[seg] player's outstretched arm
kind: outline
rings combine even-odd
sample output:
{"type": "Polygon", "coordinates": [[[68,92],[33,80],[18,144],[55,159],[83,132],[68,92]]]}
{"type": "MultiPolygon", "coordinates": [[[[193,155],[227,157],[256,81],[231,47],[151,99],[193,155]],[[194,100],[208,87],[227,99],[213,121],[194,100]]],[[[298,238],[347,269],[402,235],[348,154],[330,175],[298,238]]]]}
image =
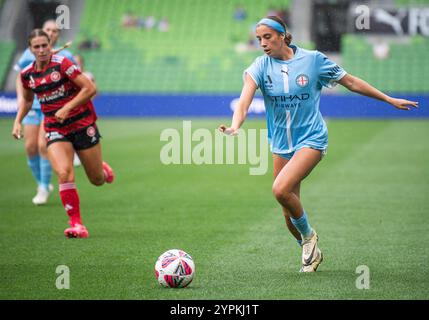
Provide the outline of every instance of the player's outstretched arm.
{"type": "Polygon", "coordinates": [[[407,99],[399,99],[391,97],[385,94],[369,84],[365,81],[353,75],[347,74],[338,82],[351,91],[373,98],[386,102],[392,105],[396,108],[403,110],[410,110],[411,107],[418,108],[418,102],[406,100],[407,99]]]}
{"type": "Polygon", "coordinates": [[[252,101],[254,96],[257,89],[257,86],[253,79],[246,73],[243,88],[240,97],[239,101],[233,115],[231,127],[228,127],[222,124],[217,128],[223,133],[229,135],[237,135],[239,129],[245,120],[247,116],[248,110],[252,101]]]}
{"type": "Polygon", "coordinates": [[[23,87],[21,81],[17,81],[17,93],[18,107],[18,111],[13,125],[12,134],[16,139],[21,139],[22,137],[21,127],[21,123],[23,119],[31,109],[34,97],[34,95],[32,91],[23,87]]]}

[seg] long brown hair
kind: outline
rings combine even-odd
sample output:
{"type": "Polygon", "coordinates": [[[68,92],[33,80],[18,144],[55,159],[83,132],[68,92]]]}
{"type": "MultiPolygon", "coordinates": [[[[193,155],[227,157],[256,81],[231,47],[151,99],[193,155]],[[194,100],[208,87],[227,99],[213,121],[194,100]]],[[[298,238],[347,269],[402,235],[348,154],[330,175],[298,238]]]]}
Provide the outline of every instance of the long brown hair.
{"type": "Polygon", "coordinates": [[[267,18],[275,21],[279,23],[283,26],[286,31],[285,34],[285,40],[284,38],[285,43],[289,46],[291,44],[292,40],[292,34],[287,31],[287,28],[285,23],[280,17],[276,16],[268,16],[267,18]]]}
{"type": "Polygon", "coordinates": [[[43,36],[47,38],[48,42],[49,43],[50,43],[50,39],[47,33],[41,29],[39,28],[33,30],[32,31],[28,37],[28,44],[31,48],[31,40],[37,37],[43,36]]]}

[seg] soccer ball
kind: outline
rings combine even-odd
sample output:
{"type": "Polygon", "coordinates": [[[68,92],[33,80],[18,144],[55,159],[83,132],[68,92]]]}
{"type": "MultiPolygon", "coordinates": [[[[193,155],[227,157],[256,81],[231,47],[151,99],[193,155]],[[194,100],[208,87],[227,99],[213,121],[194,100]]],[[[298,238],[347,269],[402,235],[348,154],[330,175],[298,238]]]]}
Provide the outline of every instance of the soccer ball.
{"type": "Polygon", "coordinates": [[[195,265],[191,256],[185,252],[181,250],[177,249],[171,249],[162,254],[158,259],[155,265],[155,273],[157,281],[164,287],[181,288],[185,287],[191,283],[193,279],[195,272],[195,265]]]}

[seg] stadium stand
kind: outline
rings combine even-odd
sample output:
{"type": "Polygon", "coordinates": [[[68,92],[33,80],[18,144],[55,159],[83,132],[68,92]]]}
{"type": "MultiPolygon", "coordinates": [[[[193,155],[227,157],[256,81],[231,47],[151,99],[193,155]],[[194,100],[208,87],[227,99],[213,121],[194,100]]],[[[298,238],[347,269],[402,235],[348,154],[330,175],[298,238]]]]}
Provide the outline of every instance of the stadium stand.
{"type": "Polygon", "coordinates": [[[236,92],[241,89],[242,82],[241,75],[244,68],[249,65],[260,52],[255,48],[248,48],[247,44],[254,24],[265,14],[274,9],[279,10],[288,9],[289,1],[282,0],[262,1],[250,3],[233,0],[206,1],[197,0],[143,1],[138,0],[120,1],[108,0],[104,1],[86,0],[79,35],[75,42],[74,51],[79,43],[84,50],[79,51],[85,57],[86,68],[95,74],[100,91],[109,92],[236,92]],[[153,17],[157,22],[164,18],[168,20],[168,31],[158,31],[158,23],[149,29],[151,21],[148,17],[153,17]],[[245,11],[245,16],[235,19],[234,14],[240,5],[245,11]],[[133,17],[132,26],[121,25],[127,14],[133,17]],[[101,47],[97,49],[88,49],[94,42],[101,47]]]}
{"type": "Polygon", "coordinates": [[[385,58],[377,58],[374,52],[374,44],[370,43],[367,38],[361,36],[349,35],[345,35],[342,39],[342,50],[343,66],[349,73],[354,74],[366,80],[377,87],[390,92],[406,92],[410,93],[425,92],[429,90],[429,81],[427,81],[427,75],[429,71],[429,42],[426,38],[419,36],[409,38],[400,42],[385,42],[388,47],[388,52],[385,58]]]}
{"type": "Polygon", "coordinates": [[[3,86],[3,83],[9,69],[10,64],[12,60],[15,49],[15,43],[12,41],[0,41],[0,88],[4,87],[3,86]]]}
{"type": "MultiPolygon", "coordinates": [[[[85,0],[78,33],[71,49],[75,53],[79,53],[85,58],[85,68],[94,74],[100,91],[106,93],[235,93],[241,90],[243,70],[261,53],[256,43],[251,44],[249,40],[254,39],[253,30],[256,22],[271,11],[291,10],[292,0],[249,1],[235,0],[206,1],[202,0],[166,0],[160,1],[138,0],[117,1],[113,0],[85,0]]],[[[349,72],[363,78],[380,89],[390,92],[419,93],[429,91],[429,83],[425,76],[429,70],[429,39],[422,36],[406,37],[399,39],[382,39],[388,45],[388,55],[383,58],[377,58],[373,51],[378,39],[354,34],[342,35],[341,48],[339,60],[342,66],[349,72]]],[[[0,40],[0,85],[4,85],[8,67],[10,71],[15,46],[13,42],[0,40]]],[[[396,6],[428,5],[429,0],[394,0],[396,6]]],[[[303,48],[315,49],[314,43],[298,43],[303,48]]],[[[339,88],[342,92],[347,93],[345,89],[339,88]]],[[[4,1],[0,0],[0,8],[4,1]]]]}
{"type": "Polygon", "coordinates": [[[429,2],[428,0],[395,0],[394,2],[396,6],[401,7],[411,6],[416,6],[427,5],[429,2]]]}

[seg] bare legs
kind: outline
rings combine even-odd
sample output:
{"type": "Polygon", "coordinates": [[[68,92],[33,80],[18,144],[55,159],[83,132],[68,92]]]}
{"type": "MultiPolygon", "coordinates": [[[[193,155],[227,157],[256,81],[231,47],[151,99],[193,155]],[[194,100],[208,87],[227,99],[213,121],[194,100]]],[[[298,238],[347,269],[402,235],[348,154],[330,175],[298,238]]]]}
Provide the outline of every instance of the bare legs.
{"type": "Polygon", "coordinates": [[[272,189],[274,195],[281,206],[284,214],[287,227],[294,237],[298,240],[302,240],[300,233],[291,222],[290,217],[297,219],[301,217],[303,213],[303,207],[300,200],[300,187],[301,183],[310,173],[316,165],[320,162],[321,156],[321,151],[308,148],[303,148],[296,152],[292,158],[288,160],[277,155],[273,154],[274,174],[274,181],[272,189]]]}
{"type": "MultiPolygon", "coordinates": [[[[57,175],[59,184],[74,181],[74,165],[73,167],[74,148],[70,142],[55,142],[49,146],[48,151],[50,161],[54,170],[57,175]]],[[[91,183],[97,186],[104,184],[105,178],[103,171],[101,148],[101,144],[99,143],[92,148],[77,151],[78,154],[87,176],[91,183]]]]}

